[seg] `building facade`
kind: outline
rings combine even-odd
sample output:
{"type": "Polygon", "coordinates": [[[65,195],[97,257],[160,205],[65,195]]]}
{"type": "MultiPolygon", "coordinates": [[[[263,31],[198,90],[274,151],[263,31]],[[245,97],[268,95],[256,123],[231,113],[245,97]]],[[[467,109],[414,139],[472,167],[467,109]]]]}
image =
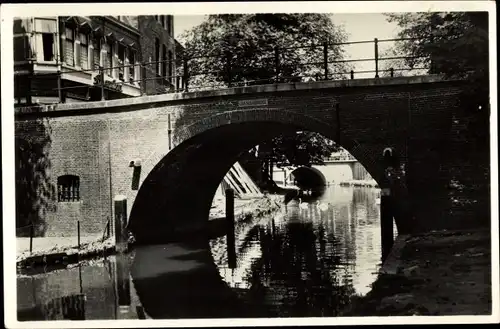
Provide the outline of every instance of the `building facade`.
{"type": "Polygon", "coordinates": [[[174,27],[174,17],[171,15],[158,15],[154,16],[138,16],[138,28],[141,34],[140,49],[145,64],[142,71],[144,77],[146,94],[158,94],[173,91],[176,79],[175,74],[175,50],[174,27]]]}
{"type": "MultiPolygon", "coordinates": [[[[172,77],[175,70],[175,41],[173,37],[173,16],[56,16],[20,18],[14,21],[14,86],[15,105],[20,107],[38,104],[69,103],[125,98],[172,91],[172,77]],[[168,63],[156,63],[159,59],[168,63]]],[[[16,156],[19,166],[16,170],[16,190],[21,191],[32,188],[27,182],[35,180],[41,167],[36,169],[31,166],[31,157],[40,156],[35,154],[38,149],[44,152],[49,148],[45,141],[56,139],[60,131],[70,131],[72,136],[64,148],[55,143],[50,146],[50,152],[54,159],[50,164],[50,177],[46,177],[50,192],[50,211],[18,211],[16,222],[19,236],[29,234],[26,228],[33,216],[43,217],[45,225],[40,231],[49,236],[75,236],[76,221],[81,221],[81,234],[92,234],[101,233],[112,214],[112,195],[108,193],[111,185],[105,178],[112,165],[109,125],[82,121],[60,123],[56,120],[51,120],[50,129],[41,123],[21,120],[16,123],[16,156]],[[94,141],[91,146],[82,147],[84,141],[94,141]],[[32,139],[44,136],[33,146],[32,139]]],[[[17,208],[29,208],[19,196],[17,208]]]]}
{"type": "Polygon", "coordinates": [[[34,104],[47,104],[61,102],[77,102],[140,96],[144,94],[154,94],[171,91],[170,73],[175,72],[175,42],[173,36],[173,16],[72,16],[19,18],[14,21],[14,40],[15,104],[19,106],[34,104]],[[159,60],[172,61],[170,65],[162,63],[145,63],[159,60]]]}

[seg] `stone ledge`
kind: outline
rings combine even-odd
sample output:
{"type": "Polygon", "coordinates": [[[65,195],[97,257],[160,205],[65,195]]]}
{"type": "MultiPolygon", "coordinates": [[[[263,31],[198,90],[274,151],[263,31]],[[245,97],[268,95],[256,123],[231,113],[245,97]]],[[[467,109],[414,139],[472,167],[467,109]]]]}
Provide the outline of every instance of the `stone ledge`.
{"type": "Polygon", "coordinates": [[[400,85],[458,81],[459,80],[448,80],[439,75],[425,75],[425,76],[370,78],[362,79],[340,80],[307,82],[287,83],[240,87],[195,92],[179,93],[169,93],[157,95],[128,98],[113,100],[76,103],[67,104],[39,105],[15,108],[15,115],[26,114],[38,114],[50,112],[73,111],[93,111],[107,109],[113,109],[132,106],[148,108],[165,105],[164,103],[184,101],[226,96],[243,95],[251,95],[261,93],[282,92],[304,90],[313,90],[333,88],[366,87],[377,86],[400,85]]]}

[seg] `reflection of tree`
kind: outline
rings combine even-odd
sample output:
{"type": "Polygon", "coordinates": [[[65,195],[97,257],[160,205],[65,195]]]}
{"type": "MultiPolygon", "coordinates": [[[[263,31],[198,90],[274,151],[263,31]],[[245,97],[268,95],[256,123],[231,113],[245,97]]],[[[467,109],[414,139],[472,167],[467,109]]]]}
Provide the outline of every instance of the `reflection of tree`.
{"type": "Polygon", "coordinates": [[[51,165],[48,152],[51,144],[51,131],[48,120],[39,119],[35,120],[16,122],[15,150],[16,170],[16,227],[18,230],[17,234],[22,236],[29,235],[29,229],[24,229],[33,222],[35,235],[43,235],[45,231],[45,217],[46,213],[50,208],[55,196],[55,188],[50,179],[49,172],[51,165]]]}
{"type": "Polygon", "coordinates": [[[262,253],[261,258],[252,265],[247,278],[252,287],[248,297],[259,303],[267,304],[266,306],[273,310],[274,315],[285,316],[335,316],[343,307],[349,303],[350,297],[354,292],[352,284],[343,285],[335,274],[341,259],[335,255],[335,238],[325,228],[321,222],[318,228],[314,228],[312,223],[289,223],[283,229],[272,234],[271,227],[261,228],[259,236],[262,253]],[[270,297],[276,300],[265,301],[270,297]]]}

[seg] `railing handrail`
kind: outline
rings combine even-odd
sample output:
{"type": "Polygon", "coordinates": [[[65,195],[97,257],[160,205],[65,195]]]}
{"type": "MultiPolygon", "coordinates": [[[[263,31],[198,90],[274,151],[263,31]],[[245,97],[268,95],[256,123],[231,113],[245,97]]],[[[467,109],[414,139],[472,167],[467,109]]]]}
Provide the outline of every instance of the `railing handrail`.
{"type": "MultiPolygon", "coordinates": [[[[73,67],[56,57],[57,72],[37,74],[44,77],[57,76],[58,82],[57,88],[50,88],[43,90],[33,90],[31,96],[57,90],[59,94],[59,101],[62,102],[62,91],[83,88],[87,88],[92,85],[70,86],[62,86],[61,82],[65,74],[76,72],[91,73],[92,77],[101,76],[93,85],[100,85],[102,98],[104,100],[104,90],[110,76],[114,86],[134,85],[140,88],[142,96],[147,81],[157,82],[159,78],[163,83],[168,82],[166,88],[187,93],[190,80],[199,76],[212,76],[214,81],[206,83],[214,88],[218,81],[228,87],[237,85],[262,82],[266,84],[271,83],[277,83],[300,79],[309,78],[324,80],[330,80],[341,77],[354,79],[354,74],[362,74],[375,73],[375,78],[378,78],[380,72],[390,72],[391,77],[398,71],[423,70],[428,67],[420,67],[379,69],[378,65],[380,61],[418,59],[424,59],[424,56],[401,56],[379,57],[378,50],[378,44],[384,42],[390,42],[420,40],[425,38],[406,38],[378,39],[369,40],[319,43],[300,46],[269,46],[269,56],[261,57],[259,61],[265,60],[274,61],[274,66],[240,66],[234,67],[231,63],[238,59],[237,55],[225,51],[203,56],[177,55],[173,58],[161,60],[131,63],[107,67],[97,66],[88,58],[86,64],[92,68],[84,69],[73,67]],[[319,72],[304,73],[296,75],[287,75],[286,70],[289,66],[282,61],[286,58],[286,50],[303,48],[319,48],[323,50],[322,55],[318,52],[318,61],[294,63],[294,66],[308,67],[312,71],[316,70],[319,72]],[[328,55],[329,47],[373,43],[375,56],[355,59],[340,59],[330,60],[328,55]],[[214,70],[208,70],[198,71],[192,67],[194,61],[201,58],[212,58],[218,56],[222,58],[221,67],[214,70]],[[335,64],[369,62],[375,61],[375,70],[359,70],[347,72],[335,69],[335,64]],[[240,73],[256,72],[265,67],[269,76],[241,81],[240,73]],[[150,71],[153,65],[157,65],[152,77],[144,76],[143,69],[150,71]],[[158,64],[169,65],[168,69],[164,67],[163,72],[158,72],[158,64]],[[134,68],[133,72],[123,70],[126,68],[134,68]],[[161,74],[168,70],[168,74],[161,74]],[[173,66],[178,66],[177,71],[173,66]]],[[[200,89],[206,86],[194,87],[200,89]]]]}

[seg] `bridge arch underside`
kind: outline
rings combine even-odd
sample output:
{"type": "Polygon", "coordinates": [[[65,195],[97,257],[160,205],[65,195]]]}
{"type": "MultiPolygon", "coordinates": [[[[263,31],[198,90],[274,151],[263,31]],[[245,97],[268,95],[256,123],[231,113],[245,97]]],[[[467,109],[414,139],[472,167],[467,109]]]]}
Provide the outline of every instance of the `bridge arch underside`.
{"type": "MultiPolygon", "coordinates": [[[[278,120],[269,120],[269,115],[260,120],[238,122],[242,117],[240,113],[233,117],[227,114],[213,117],[209,120],[204,120],[183,128],[177,133],[186,137],[156,165],[145,179],[137,195],[131,210],[129,228],[139,244],[149,244],[162,243],[179,240],[194,236],[198,233],[203,235],[208,221],[208,216],[214,195],[220,182],[241,153],[262,142],[273,138],[281,134],[289,134],[301,130],[315,131],[331,139],[335,139],[333,127],[305,115],[298,118],[287,118],[295,121],[283,123],[278,120]]],[[[380,178],[383,172],[367,165],[367,170],[372,172],[375,179],[380,178]]]]}
{"type": "Polygon", "coordinates": [[[320,190],[326,186],[327,182],[326,178],[321,171],[313,167],[302,166],[293,170],[290,174],[296,182],[297,186],[303,189],[316,190],[320,190]]]}

